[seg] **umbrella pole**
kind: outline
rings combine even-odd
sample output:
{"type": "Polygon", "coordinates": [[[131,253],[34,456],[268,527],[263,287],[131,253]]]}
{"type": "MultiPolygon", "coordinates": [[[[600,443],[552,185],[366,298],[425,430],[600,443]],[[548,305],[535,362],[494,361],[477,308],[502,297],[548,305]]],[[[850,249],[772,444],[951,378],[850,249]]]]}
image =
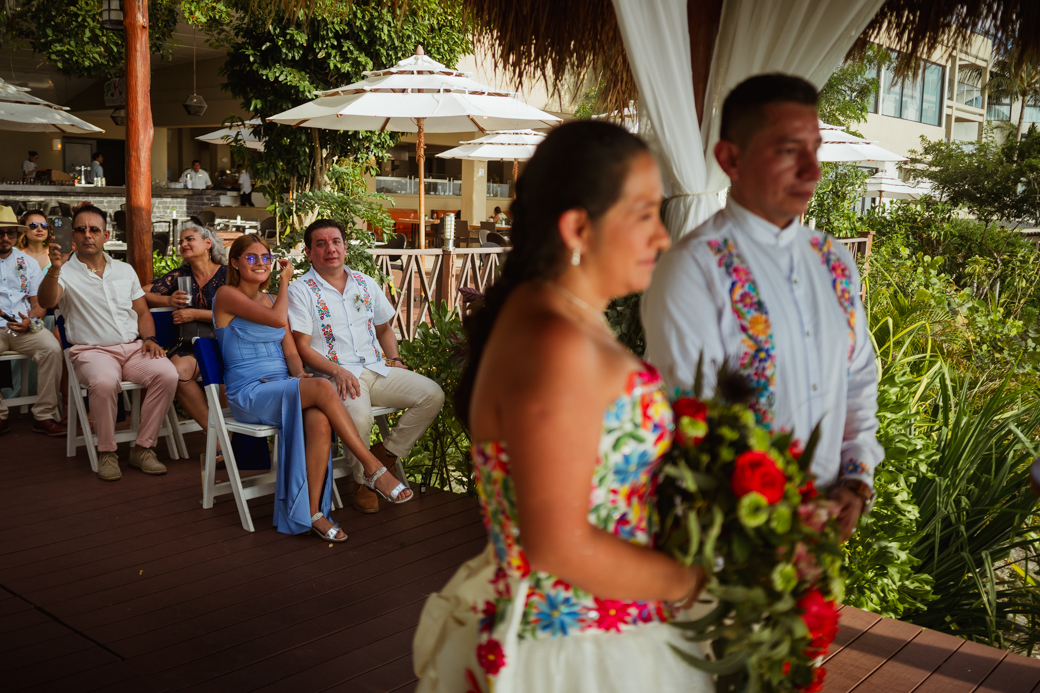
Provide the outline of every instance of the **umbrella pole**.
{"type": "Polygon", "coordinates": [[[518,160],[514,158],[513,163],[512,177],[513,179],[513,199],[517,198],[516,197],[516,185],[518,174],[518,160]]]}
{"type": "Polygon", "coordinates": [[[424,190],[424,168],[425,156],[424,152],[425,146],[424,130],[425,118],[417,118],[417,124],[418,126],[416,147],[417,153],[416,157],[419,168],[419,204],[418,213],[419,217],[418,244],[419,249],[425,248],[425,213],[424,190]]]}

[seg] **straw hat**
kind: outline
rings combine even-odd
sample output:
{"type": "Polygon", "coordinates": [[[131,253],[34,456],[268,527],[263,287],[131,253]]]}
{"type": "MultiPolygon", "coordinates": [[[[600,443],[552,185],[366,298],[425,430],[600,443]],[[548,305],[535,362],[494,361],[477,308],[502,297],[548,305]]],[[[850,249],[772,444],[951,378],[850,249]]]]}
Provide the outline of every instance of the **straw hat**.
{"type": "Polygon", "coordinates": [[[20,223],[12,207],[0,205],[0,227],[8,228],[14,226],[24,233],[28,231],[28,228],[20,223]]]}

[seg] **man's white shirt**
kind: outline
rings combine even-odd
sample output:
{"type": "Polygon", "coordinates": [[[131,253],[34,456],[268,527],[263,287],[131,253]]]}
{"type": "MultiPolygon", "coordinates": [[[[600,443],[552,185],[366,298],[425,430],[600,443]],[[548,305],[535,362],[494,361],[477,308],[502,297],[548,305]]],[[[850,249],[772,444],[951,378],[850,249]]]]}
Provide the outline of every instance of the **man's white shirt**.
{"type": "Polygon", "coordinates": [[[239,174],[238,181],[240,188],[240,192],[246,194],[252,191],[251,179],[249,173],[244,170],[239,174]]]}
{"type": "Polygon", "coordinates": [[[859,278],[854,260],[842,245],[833,241],[833,253],[851,272],[854,349],[851,354],[849,316],[838,301],[834,276],[811,242],[824,236],[796,222],[781,230],[730,199],[726,208],[677,243],[661,260],[643,300],[642,315],[646,333],[646,359],[660,370],[669,388],[692,389],[698,360],[703,352],[705,397],[714,391],[716,371],[725,361],[736,367],[750,346],[745,331],[750,326],[736,315],[732,305],[735,283],[708,242],[729,239],[748,267],[765,305],[773,337],[775,359],[773,431],[789,430],[804,443],[816,425],[821,422],[819,443],[811,467],[822,488],[842,479],[858,479],[873,485],[873,470],[885,454],[877,439],[877,378],[875,355],[859,293],[859,278]]]}
{"type": "Polygon", "coordinates": [[[325,358],[330,360],[330,352],[335,351],[338,363],[357,377],[367,368],[380,375],[386,375],[390,370],[382,356],[382,350],[375,336],[374,327],[389,322],[395,313],[383,290],[374,279],[361,273],[347,270],[347,284],[342,294],[312,268],[289,286],[289,324],[293,331],[311,335],[311,347],[325,358]],[[318,290],[328,314],[324,318],[314,288],[318,290]],[[323,333],[323,324],[331,328],[330,337],[323,333]],[[370,301],[365,301],[366,292],[370,301]]]}
{"type": "Polygon", "coordinates": [[[30,297],[38,295],[38,289],[43,277],[43,273],[37,261],[15,247],[6,258],[0,258],[0,310],[14,318],[20,318],[20,314],[28,316],[31,308],[30,297]]]}
{"type": "Polygon", "coordinates": [[[132,301],[144,296],[137,274],[129,264],[115,260],[105,253],[106,266],[102,277],[93,273],[73,254],[61,268],[58,280],[63,289],[58,307],[65,320],[67,338],[70,343],[80,345],[109,346],[133,342],[139,336],[138,317],[132,306],[132,301]]]}
{"type": "Polygon", "coordinates": [[[39,168],[35,162],[28,160],[23,161],[22,164],[23,177],[28,176],[39,168]]]}
{"type": "Polygon", "coordinates": [[[180,182],[184,184],[187,189],[204,189],[212,184],[209,175],[205,170],[201,169],[197,172],[190,168],[183,172],[180,178],[180,182]]]}

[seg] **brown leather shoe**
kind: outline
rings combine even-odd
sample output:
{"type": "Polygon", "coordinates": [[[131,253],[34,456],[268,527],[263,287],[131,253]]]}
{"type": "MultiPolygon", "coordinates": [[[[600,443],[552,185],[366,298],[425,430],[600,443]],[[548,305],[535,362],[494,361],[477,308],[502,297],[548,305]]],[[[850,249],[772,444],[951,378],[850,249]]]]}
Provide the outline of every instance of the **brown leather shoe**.
{"type": "Polygon", "coordinates": [[[379,461],[387,468],[387,473],[392,477],[396,479],[397,466],[396,468],[397,457],[390,457],[387,453],[382,443],[376,443],[370,450],[374,457],[379,461]]]}
{"type": "Polygon", "coordinates": [[[33,432],[40,433],[53,437],[64,437],[67,433],[67,427],[61,423],[48,419],[49,420],[35,421],[33,425],[33,432]]]}
{"type": "Polygon", "coordinates": [[[147,474],[154,475],[163,475],[167,473],[167,468],[157,460],[156,454],[154,450],[147,448],[136,449],[136,447],[131,449],[129,460],[129,466],[137,468],[147,474]]]}
{"type": "Polygon", "coordinates": [[[376,493],[369,489],[363,484],[359,484],[355,482],[355,486],[353,506],[358,512],[369,514],[378,512],[379,508],[378,497],[376,493]]]}

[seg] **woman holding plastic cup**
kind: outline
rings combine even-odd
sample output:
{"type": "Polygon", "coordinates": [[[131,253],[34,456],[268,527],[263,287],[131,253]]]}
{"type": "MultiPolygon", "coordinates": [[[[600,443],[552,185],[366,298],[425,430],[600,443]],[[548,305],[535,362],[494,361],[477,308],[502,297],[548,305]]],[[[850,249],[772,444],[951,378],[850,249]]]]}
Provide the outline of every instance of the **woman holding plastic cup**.
{"type": "Polygon", "coordinates": [[[144,288],[146,300],[150,308],[175,307],[172,317],[174,324],[179,327],[181,338],[177,344],[169,350],[168,356],[177,368],[179,376],[177,399],[186,412],[206,431],[208,420],[208,408],[203,391],[196,380],[199,375],[191,341],[194,336],[213,337],[212,308],[215,293],[227,280],[226,254],[222,243],[210,229],[189,222],[180,234],[178,250],[185,263],[144,288]]]}

